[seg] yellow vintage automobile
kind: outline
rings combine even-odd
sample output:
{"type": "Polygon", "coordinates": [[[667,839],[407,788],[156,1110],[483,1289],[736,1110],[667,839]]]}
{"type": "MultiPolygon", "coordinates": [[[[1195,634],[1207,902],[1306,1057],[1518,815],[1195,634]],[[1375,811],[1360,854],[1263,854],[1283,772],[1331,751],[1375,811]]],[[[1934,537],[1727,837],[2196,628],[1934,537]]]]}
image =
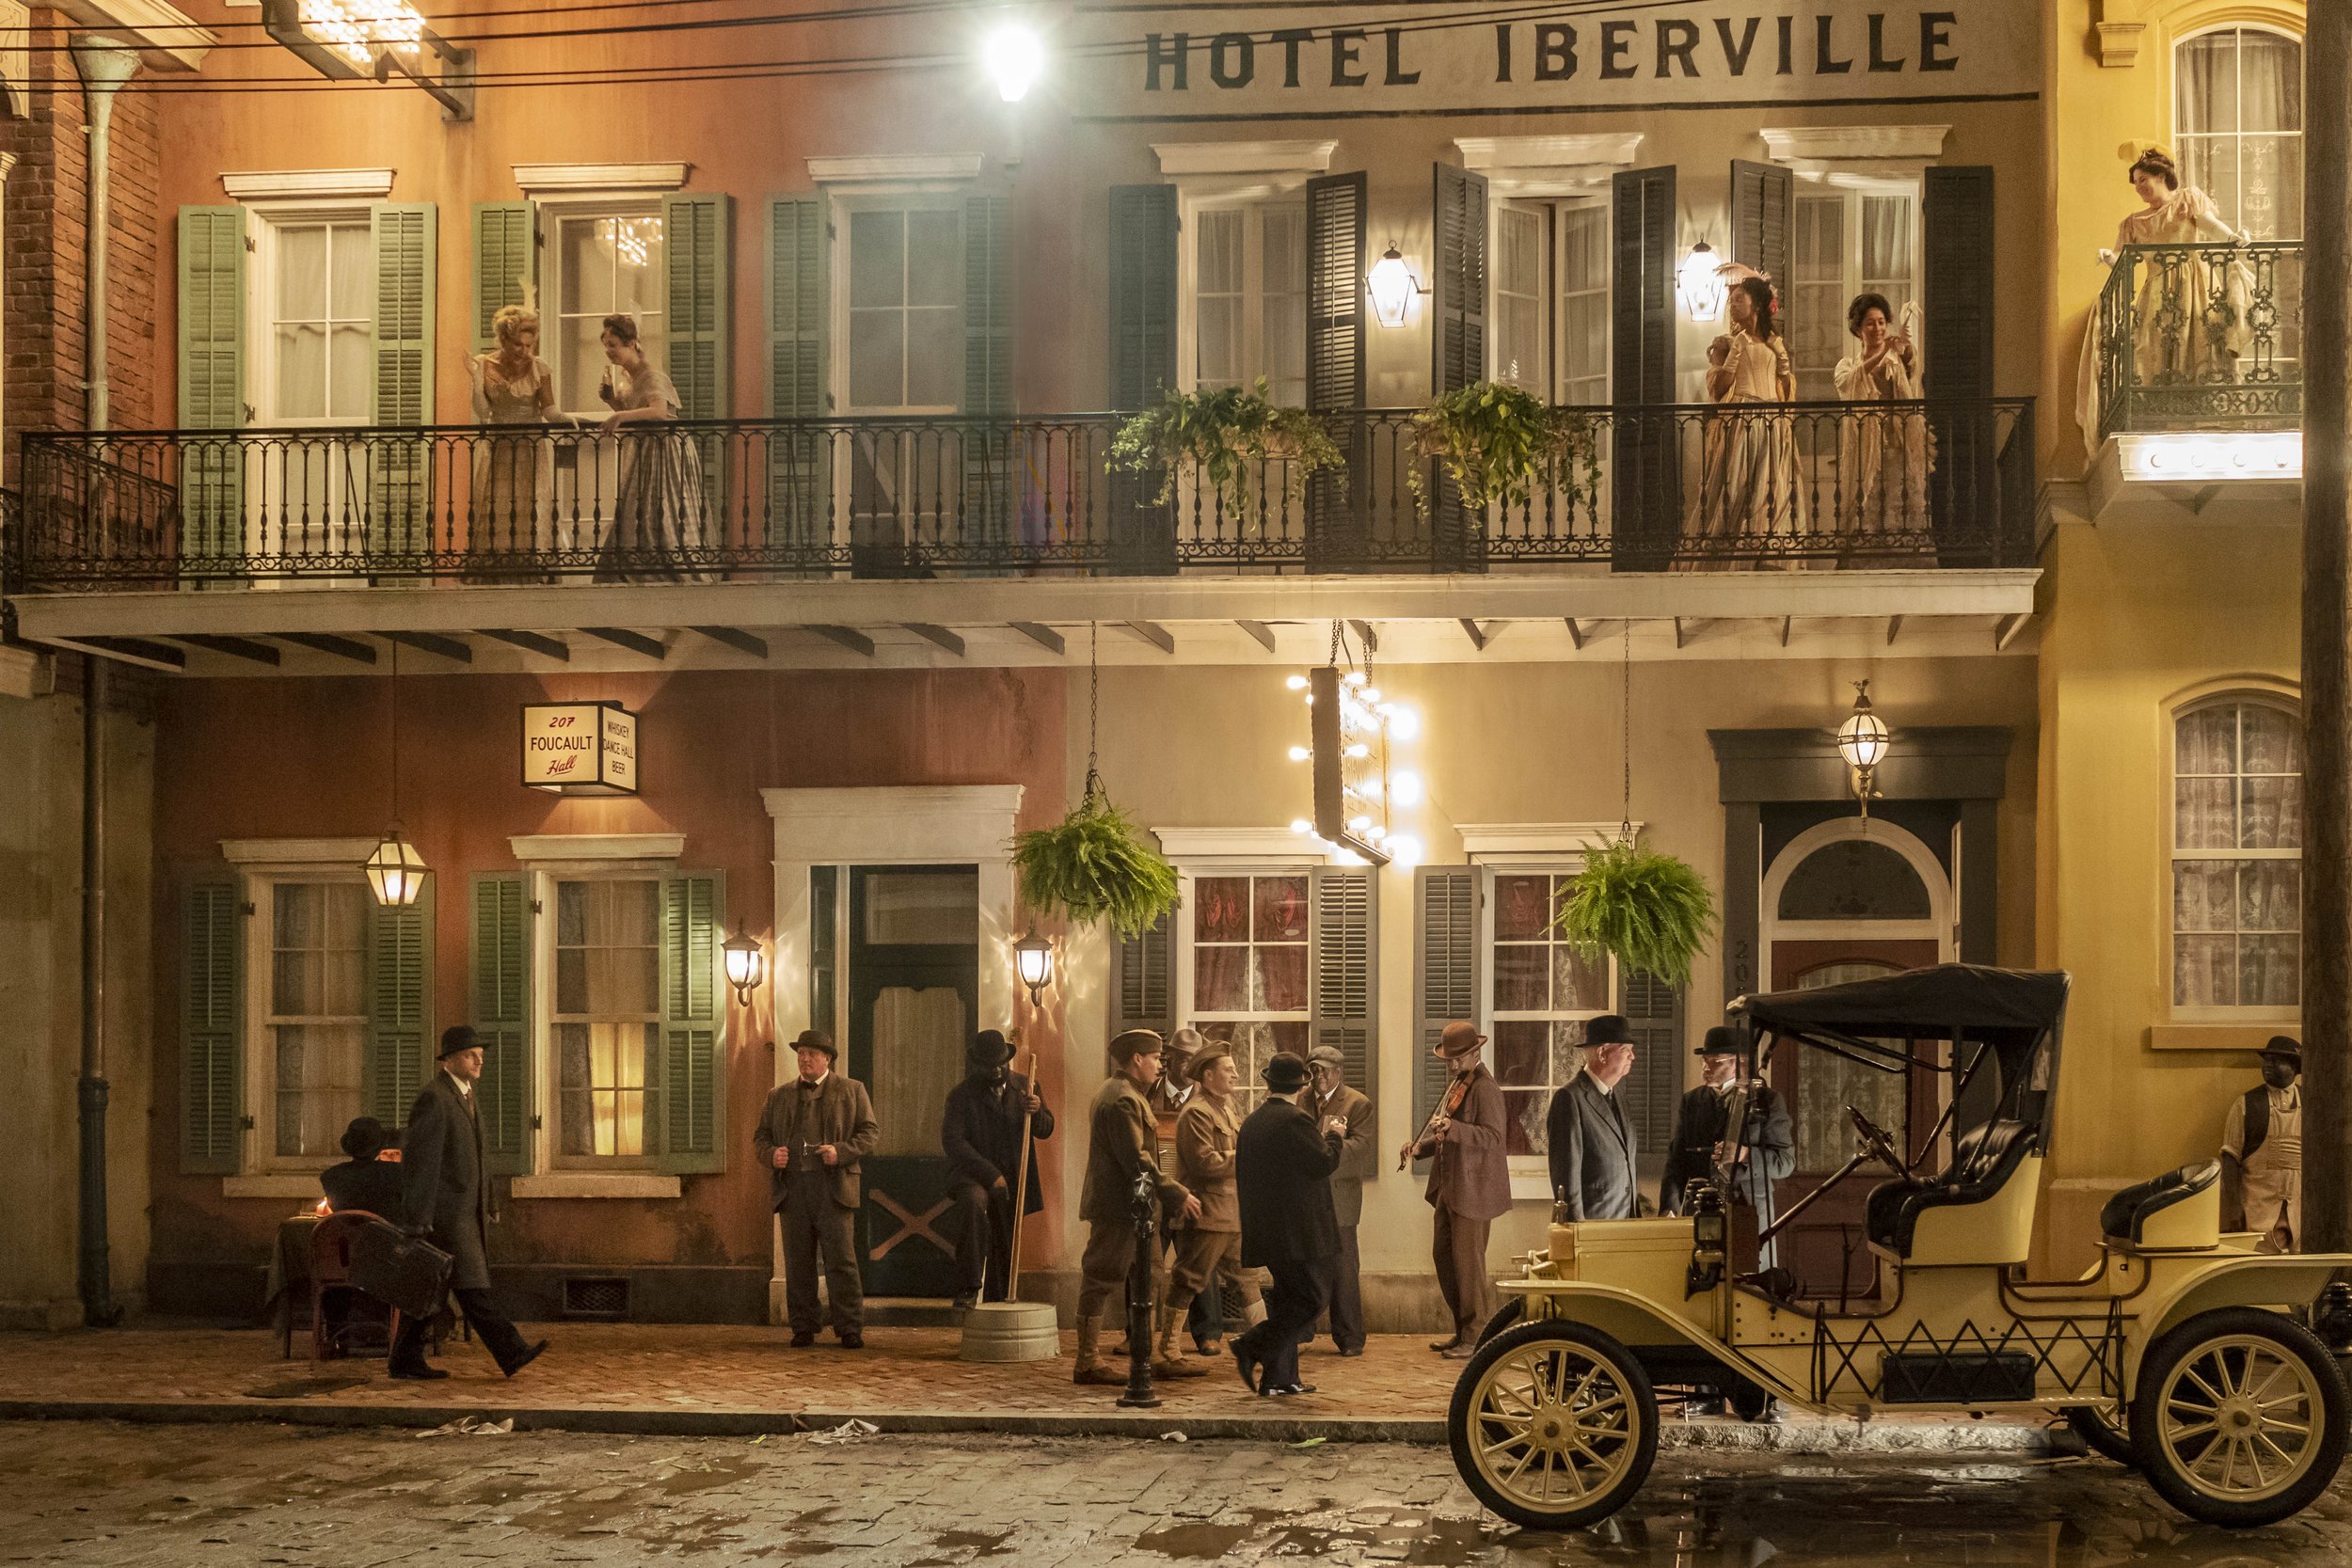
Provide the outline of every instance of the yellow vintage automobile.
{"type": "Polygon", "coordinates": [[[2172,1170],[2121,1193],[2104,1208],[2099,1262],[2078,1280],[2031,1281],[2025,1269],[2052,1130],[2067,975],[1948,965],[1820,989],[1742,997],[1730,1009],[1749,1054],[1742,1078],[1783,1041],[1889,1071],[1948,1073],[1946,1113],[1913,1158],[1851,1105],[1858,1150],[1832,1183],[1873,1164],[1889,1174],[1868,1196],[1866,1227],[1879,1278],[1875,1297],[1842,1309],[1798,1298],[1783,1271],[1740,1272],[1739,1221],[1708,1188],[1686,1217],[1551,1225],[1549,1250],[1529,1254],[1455,1386],[1448,1424],[1454,1461],[1469,1488],[1496,1514],[1531,1528],[1581,1528],[1621,1509],[1644,1483],[1660,1443],[1659,1386],[1719,1387],[1752,1419],[1774,1398],[1805,1412],[1859,1418],[1898,1411],[2063,1416],[2102,1452],[2135,1465],[2169,1502],[2194,1518],[2231,1528],[2267,1525],[2299,1512],[2330,1485],[2344,1453],[2352,1395],[2322,1333],[2340,1342],[2352,1323],[2329,1279],[2352,1256],[2261,1254],[2254,1234],[2222,1234],[2216,1163],[2172,1170]],[[1945,1167],[1931,1177],[1913,1169],[1947,1149],[1945,1167]]]}

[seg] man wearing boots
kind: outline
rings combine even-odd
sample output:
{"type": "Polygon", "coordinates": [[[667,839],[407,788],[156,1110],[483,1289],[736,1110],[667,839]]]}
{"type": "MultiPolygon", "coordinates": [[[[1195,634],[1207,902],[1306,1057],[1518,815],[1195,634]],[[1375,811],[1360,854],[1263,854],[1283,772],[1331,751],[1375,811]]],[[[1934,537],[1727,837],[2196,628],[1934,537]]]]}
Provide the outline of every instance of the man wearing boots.
{"type": "MultiPolygon", "coordinates": [[[[547,1339],[529,1344],[495,1303],[486,1260],[486,1228],[490,1216],[489,1189],[474,1089],[483,1072],[484,1053],[470,1026],[459,1024],[443,1031],[438,1053],[439,1069],[410,1108],[401,1161],[402,1208],[412,1232],[421,1231],[433,1244],[453,1256],[450,1292],[501,1371],[510,1379],[547,1349],[547,1339]]],[[[428,1320],[405,1316],[389,1354],[389,1374],[395,1379],[431,1380],[450,1375],[426,1362],[422,1349],[428,1320]]]]}
{"type": "Polygon", "coordinates": [[[1323,1307],[1323,1279],[1340,1243],[1329,1179],[1343,1159],[1345,1120],[1336,1115],[1320,1121],[1296,1102],[1309,1084],[1309,1067],[1295,1055],[1286,1052],[1270,1055],[1261,1072],[1268,1094],[1241,1128],[1236,1155],[1244,1266],[1268,1268],[1272,1279],[1263,1320],[1230,1343],[1242,1380],[1263,1397],[1296,1396],[1315,1391],[1299,1380],[1297,1348],[1323,1307]]]}
{"type": "Polygon", "coordinates": [[[793,1044],[800,1076],[771,1092],[763,1108],[754,1140],[756,1160],[770,1174],[773,1208],[782,1218],[788,1316],[793,1348],[811,1346],[822,1321],[817,1280],[821,1259],[833,1324],[843,1349],[863,1349],[863,1289],[855,1239],[855,1219],[862,1200],[861,1160],[878,1142],[879,1130],[866,1085],[834,1071],[837,1049],[823,1030],[804,1029],[793,1044]]]}
{"type": "MultiPolygon", "coordinates": [[[[1200,1216],[1200,1203],[1160,1166],[1154,1118],[1148,1094],[1159,1076],[1163,1041],[1153,1030],[1130,1030],[1114,1038],[1108,1049],[1114,1072],[1095,1097],[1089,1117],[1090,1143],[1079,1216],[1089,1225],[1089,1240],[1081,1259],[1082,1278],[1077,1313],[1077,1352],[1073,1381],[1082,1385],[1124,1386],[1125,1375],[1112,1370],[1102,1358],[1100,1339],[1104,1305],[1118,1296],[1126,1279],[1136,1243],[1130,1205],[1137,1174],[1148,1172],[1160,1196],[1163,1217],[1173,1212],[1188,1222],[1200,1216]]],[[[1201,1372],[1171,1357],[1152,1369],[1157,1376],[1195,1376],[1201,1372]]]]}
{"type": "MultiPolygon", "coordinates": [[[[949,1224],[955,1243],[960,1289],[954,1305],[968,1308],[983,1298],[998,1302],[1006,1298],[1013,1233],[1018,1226],[1011,1186],[1019,1179],[1025,1121],[1035,1142],[1051,1137],[1056,1121],[1028,1078],[1007,1070],[1015,1050],[998,1030],[981,1031],[967,1051],[967,1076],[947,1097],[942,1125],[942,1148],[953,1171],[948,1193],[954,1205],[949,1224]]],[[[1044,1203],[1033,1155],[1020,1215],[1040,1212],[1044,1203]]]]}
{"type": "Polygon", "coordinates": [[[1240,1265],[1241,1226],[1235,1190],[1234,1163],[1238,1129],[1230,1100],[1240,1076],[1229,1046],[1210,1041],[1192,1056],[1188,1068],[1197,1089],[1179,1114],[1176,1139],[1178,1178],[1202,1207],[1192,1227],[1175,1228],[1175,1253],[1156,1341],[1154,1367],[1181,1360],[1175,1342],[1194,1299],[1204,1288],[1237,1290],[1249,1316],[1257,1315],[1259,1290],[1240,1265]]]}

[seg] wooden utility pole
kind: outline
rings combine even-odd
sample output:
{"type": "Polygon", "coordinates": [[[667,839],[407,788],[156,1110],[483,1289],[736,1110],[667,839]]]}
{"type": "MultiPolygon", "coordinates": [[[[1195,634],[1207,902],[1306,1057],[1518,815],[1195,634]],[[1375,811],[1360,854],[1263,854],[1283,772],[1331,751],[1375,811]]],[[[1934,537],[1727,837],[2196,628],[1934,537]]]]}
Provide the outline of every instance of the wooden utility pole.
{"type": "Polygon", "coordinates": [[[2347,204],[2352,201],[2352,131],[2347,128],[2347,76],[2352,74],[2352,0],[2310,0],[2307,12],[2303,312],[2303,562],[2301,677],[2305,728],[2301,997],[2305,1069],[2304,1250],[2339,1252],[2352,1245],[2352,626],[2347,572],[2347,314],[2352,311],[2352,235],[2347,232],[2347,204]]]}

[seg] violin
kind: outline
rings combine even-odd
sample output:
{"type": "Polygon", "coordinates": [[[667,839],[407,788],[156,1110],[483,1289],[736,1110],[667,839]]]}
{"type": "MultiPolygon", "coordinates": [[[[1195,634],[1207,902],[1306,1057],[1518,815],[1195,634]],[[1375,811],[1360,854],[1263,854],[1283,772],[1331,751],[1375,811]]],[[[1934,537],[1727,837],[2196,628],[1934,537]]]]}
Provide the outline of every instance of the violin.
{"type": "Polygon", "coordinates": [[[1457,1073],[1453,1076],[1446,1093],[1400,1156],[1399,1170],[1405,1170],[1409,1164],[1414,1152],[1441,1122],[1450,1122],[1466,1101],[1472,1075],[1468,1073],[1457,1073]]]}

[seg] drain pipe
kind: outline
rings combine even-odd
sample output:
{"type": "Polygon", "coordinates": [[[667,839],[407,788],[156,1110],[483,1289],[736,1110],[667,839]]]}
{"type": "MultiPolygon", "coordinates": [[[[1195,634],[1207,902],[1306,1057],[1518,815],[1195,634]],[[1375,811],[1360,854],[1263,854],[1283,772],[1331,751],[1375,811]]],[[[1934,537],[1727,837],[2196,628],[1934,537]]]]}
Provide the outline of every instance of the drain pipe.
{"type": "MultiPolygon", "coordinates": [[[[78,1085],[79,1144],[78,1286],[87,1325],[112,1326],[120,1317],[111,1290],[106,1139],[109,1084],[106,1074],[104,1024],[106,745],[105,727],[106,668],[104,659],[86,653],[83,663],[82,977],[81,1057],[78,1085]]],[[[137,69],[139,56],[112,40],[84,36],[72,39],[70,48],[86,94],[88,145],[85,305],[87,428],[106,430],[110,412],[107,370],[110,123],[115,93],[137,69]]]]}

